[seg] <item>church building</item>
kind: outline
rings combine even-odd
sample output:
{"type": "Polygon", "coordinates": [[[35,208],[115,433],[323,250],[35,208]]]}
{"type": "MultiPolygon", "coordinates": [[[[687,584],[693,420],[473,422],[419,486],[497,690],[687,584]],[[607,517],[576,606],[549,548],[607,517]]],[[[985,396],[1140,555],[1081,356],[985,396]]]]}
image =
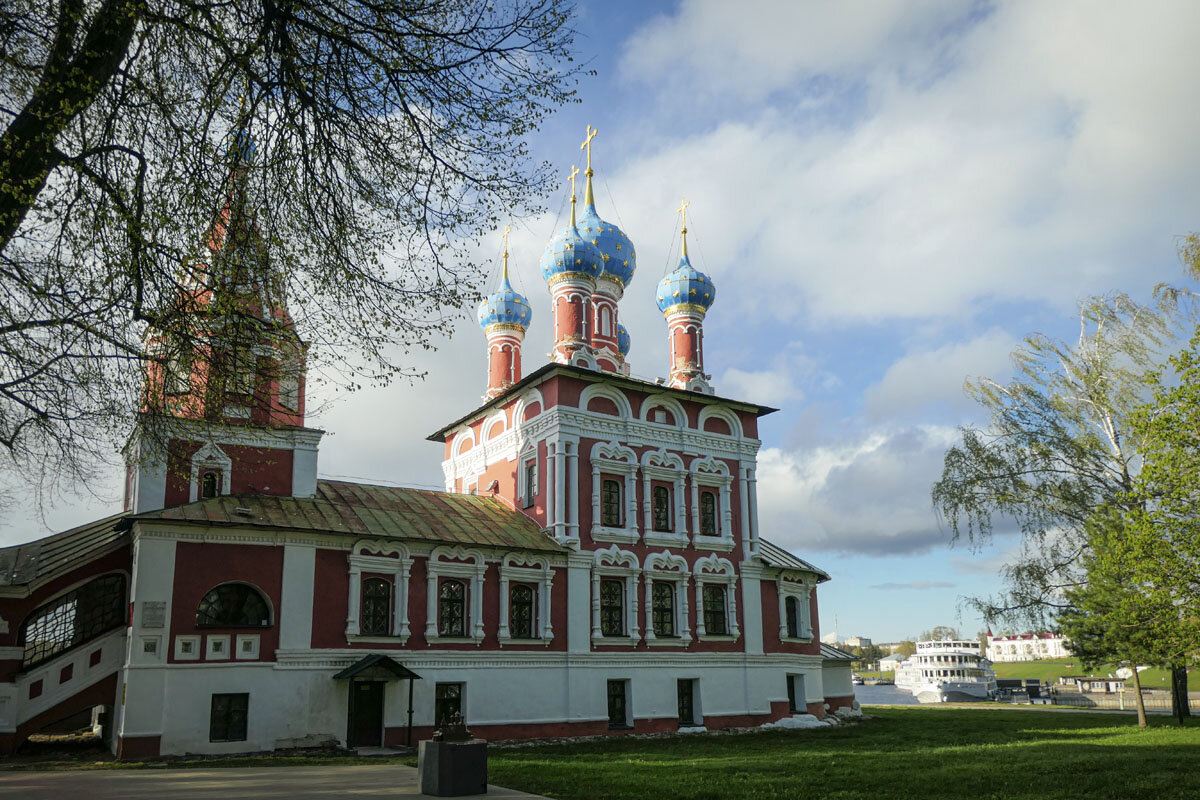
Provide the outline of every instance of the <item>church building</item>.
{"type": "Polygon", "coordinates": [[[720,395],[704,369],[704,322],[718,295],[714,283],[689,260],[685,203],[680,264],[658,283],[654,297],[665,319],[670,356],[664,377],[652,382],[630,377],[630,337],[618,319],[622,301],[650,302],[650,292],[635,292],[636,248],[622,230],[599,216],[594,202],[589,128],[585,197],[578,216],[573,188],[570,223],[551,237],[539,264],[550,294],[551,360],[524,373],[521,346],[535,307],[509,283],[506,239],[501,285],[477,309],[488,355],[484,401],[427,437],[444,448],[444,492],[318,479],[320,431],[306,426],[306,344],[293,324],[238,180],[238,160],[254,157],[249,140],[235,142],[232,188],[206,242],[208,264],[190,265],[196,279],[179,300],[198,323],[189,337],[154,329],[142,420],[128,443],[125,509],[110,518],[0,551],[0,753],[13,752],[30,734],[56,729],[94,708],[112,748],[123,759],[190,753],[240,753],[332,744],[355,748],[413,744],[458,712],[478,737],[499,739],[756,726],[796,714],[824,715],[854,702],[848,655],[819,642],[816,594],[827,573],[772,543],[758,521],[756,487],[759,418],[775,409],[720,395]]]}

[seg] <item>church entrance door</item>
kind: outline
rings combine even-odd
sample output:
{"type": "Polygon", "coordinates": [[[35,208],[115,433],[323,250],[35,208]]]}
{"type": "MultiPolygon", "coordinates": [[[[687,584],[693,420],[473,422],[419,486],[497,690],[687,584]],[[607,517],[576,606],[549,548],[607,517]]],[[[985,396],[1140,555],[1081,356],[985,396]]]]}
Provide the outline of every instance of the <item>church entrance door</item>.
{"type": "Polygon", "coordinates": [[[385,682],[379,681],[351,681],[350,686],[349,719],[350,747],[359,747],[382,746],[383,722],[383,703],[385,682]]]}

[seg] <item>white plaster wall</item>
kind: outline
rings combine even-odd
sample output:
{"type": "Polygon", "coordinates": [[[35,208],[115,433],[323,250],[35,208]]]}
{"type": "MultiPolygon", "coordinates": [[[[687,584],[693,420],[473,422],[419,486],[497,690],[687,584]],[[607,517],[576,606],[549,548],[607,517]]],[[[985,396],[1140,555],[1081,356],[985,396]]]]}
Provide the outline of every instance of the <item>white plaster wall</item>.
{"type": "Polygon", "coordinates": [[[852,679],[852,670],[850,662],[826,662],[822,669],[822,678],[824,682],[824,689],[823,693],[825,697],[840,697],[854,694],[852,679]]]}
{"type": "Polygon", "coordinates": [[[315,584],[315,547],[296,545],[284,545],[284,555],[280,611],[278,618],[280,629],[279,647],[284,648],[306,648],[312,646],[313,588],[315,584]]]}
{"type": "Polygon", "coordinates": [[[170,645],[168,639],[175,566],[176,543],[173,539],[139,536],[134,543],[132,580],[130,598],[134,608],[133,623],[127,645],[124,681],[118,695],[123,707],[116,716],[119,721],[117,732],[120,737],[157,736],[162,730],[164,713],[170,702],[165,685],[166,654],[170,645]],[[164,628],[144,628],[142,610],[146,602],[165,602],[164,628]],[[151,654],[144,653],[143,640],[153,637],[158,639],[157,653],[151,654]]]}

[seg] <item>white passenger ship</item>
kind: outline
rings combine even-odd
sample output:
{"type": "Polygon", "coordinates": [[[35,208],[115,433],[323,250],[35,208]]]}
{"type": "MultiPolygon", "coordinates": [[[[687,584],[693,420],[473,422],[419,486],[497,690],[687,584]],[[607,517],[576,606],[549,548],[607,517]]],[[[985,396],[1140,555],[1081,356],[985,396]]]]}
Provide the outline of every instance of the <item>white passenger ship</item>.
{"type": "Polygon", "coordinates": [[[995,674],[991,667],[991,662],[984,657],[978,641],[941,640],[916,642],[917,652],[895,669],[895,687],[909,691],[922,703],[985,700],[995,695],[997,688],[995,674]]]}

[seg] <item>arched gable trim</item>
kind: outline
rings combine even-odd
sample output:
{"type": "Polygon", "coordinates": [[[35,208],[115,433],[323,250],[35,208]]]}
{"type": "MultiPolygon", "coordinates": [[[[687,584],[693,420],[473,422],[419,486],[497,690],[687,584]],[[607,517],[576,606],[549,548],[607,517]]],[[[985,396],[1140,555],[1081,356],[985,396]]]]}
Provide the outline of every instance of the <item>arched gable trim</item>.
{"type": "Polygon", "coordinates": [[[635,570],[639,568],[639,561],[636,555],[631,552],[622,550],[613,544],[612,546],[594,551],[593,562],[595,566],[611,566],[624,567],[635,570]]]}
{"type": "Polygon", "coordinates": [[[720,460],[710,457],[707,458],[697,458],[692,461],[690,465],[690,472],[694,475],[708,475],[726,477],[732,477],[727,464],[720,460]]]}
{"type": "Polygon", "coordinates": [[[600,442],[594,444],[591,453],[591,460],[617,461],[635,465],[639,462],[636,453],[630,448],[613,441],[608,443],[600,442]]]}
{"type": "Polygon", "coordinates": [[[485,443],[492,439],[497,438],[508,430],[508,418],[506,412],[502,409],[486,419],[481,428],[482,433],[481,438],[481,443],[485,443]],[[498,422],[501,426],[500,430],[493,436],[492,431],[498,422]]]}
{"type": "Polygon", "coordinates": [[[741,421],[732,411],[724,407],[711,405],[702,408],[698,419],[698,428],[704,431],[704,422],[710,418],[718,418],[726,422],[732,433],[732,437],[741,440],[744,436],[741,421]]]}
{"type": "Polygon", "coordinates": [[[731,578],[735,575],[733,564],[727,559],[714,555],[710,555],[697,559],[694,565],[694,573],[698,576],[723,576],[731,578]]]}
{"type": "Polygon", "coordinates": [[[580,410],[586,410],[590,400],[595,397],[604,397],[610,400],[616,405],[621,419],[629,420],[633,418],[630,402],[623,392],[610,386],[602,384],[591,384],[581,392],[579,403],[580,410]]]}
{"type": "Polygon", "coordinates": [[[456,458],[466,451],[475,447],[476,441],[474,430],[467,426],[464,430],[455,436],[451,448],[451,457],[456,458]]]}
{"type": "Polygon", "coordinates": [[[649,450],[642,455],[641,462],[642,466],[658,467],[675,470],[681,472],[685,471],[682,459],[678,455],[668,452],[664,449],[658,450],[649,450]]]}
{"type": "Polygon", "coordinates": [[[410,557],[407,548],[401,543],[389,540],[369,539],[364,539],[356,542],[352,549],[352,555],[367,555],[387,557],[394,556],[404,559],[410,557]]]}
{"type": "Polygon", "coordinates": [[[209,442],[197,450],[190,460],[189,492],[190,502],[194,502],[200,499],[201,473],[209,469],[216,469],[220,471],[221,477],[220,495],[229,495],[231,490],[232,459],[215,443],[209,442]]]}
{"type": "Polygon", "coordinates": [[[466,562],[479,567],[483,567],[485,563],[483,553],[478,550],[457,545],[453,546],[442,545],[433,549],[429,557],[429,563],[445,561],[446,562],[466,562]]]}
{"type": "Polygon", "coordinates": [[[653,571],[669,573],[676,576],[687,576],[689,572],[686,560],[683,556],[664,550],[664,551],[647,555],[645,562],[645,572],[653,571]]]}
{"type": "Polygon", "coordinates": [[[518,427],[525,422],[526,410],[536,407],[536,414],[540,414],[545,408],[544,399],[538,387],[530,387],[517,400],[512,409],[512,427],[518,427]]]}
{"type": "Polygon", "coordinates": [[[641,420],[648,422],[652,421],[651,416],[654,408],[663,408],[670,412],[675,422],[671,427],[682,429],[688,428],[688,416],[682,404],[672,396],[663,393],[648,396],[641,404],[641,420]]]}

